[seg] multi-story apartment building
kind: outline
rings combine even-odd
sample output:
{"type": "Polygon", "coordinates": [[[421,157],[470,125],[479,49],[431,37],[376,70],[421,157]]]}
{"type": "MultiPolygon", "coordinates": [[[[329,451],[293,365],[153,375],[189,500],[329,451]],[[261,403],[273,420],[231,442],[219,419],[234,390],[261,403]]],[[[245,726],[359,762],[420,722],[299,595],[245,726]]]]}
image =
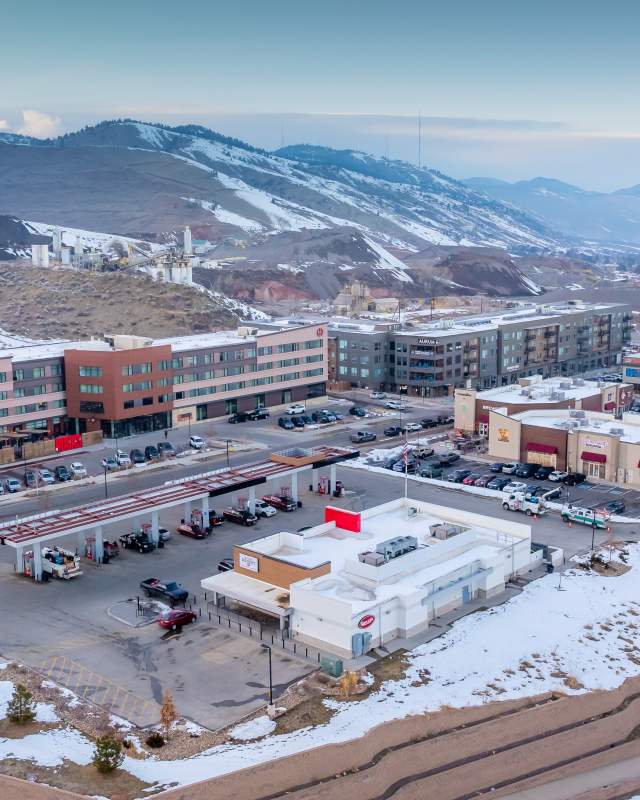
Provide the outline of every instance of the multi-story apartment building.
{"type": "Polygon", "coordinates": [[[157,430],[263,406],[269,407],[324,395],[327,378],[327,326],[315,324],[262,329],[249,326],[229,331],[157,340],[121,335],[84,342],[55,342],[32,345],[13,344],[0,350],[0,438],[16,441],[32,433],[59,434],[101,430],[108,436],[124,436],[146,431],[157,430]]]}
{"type": "Polygon", "coordinates": [[[340,321],[329,324],[330,336],[334,341],[335,362],[329,367],[337,382],[346,382],[351,386],[426,396],[437,396],[451,393],[457,386],[480,390],[509,384],[533,375],[546,377],[566,376],[620,364],[623,347],[629,342],[631,334],[631,308],[625,305],[589,304],[571,300],[567,304],[520,309],[498,316],[467,317],[417,328],[340,321]]]}

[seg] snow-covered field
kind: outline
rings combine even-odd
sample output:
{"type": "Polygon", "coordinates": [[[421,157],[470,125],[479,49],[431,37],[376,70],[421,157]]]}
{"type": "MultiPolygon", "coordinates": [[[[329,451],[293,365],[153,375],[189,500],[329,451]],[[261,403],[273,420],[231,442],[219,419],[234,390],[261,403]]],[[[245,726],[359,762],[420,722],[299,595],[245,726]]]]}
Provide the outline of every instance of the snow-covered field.
{"type": "MultiPolygon", "coordinates": [[[[322,745],[357,738],[382,722],[440,709],[443,705],[463,707],[498,699],[520,698],[555,689],[570,694],[597,689],[614,689],[628,677],[640,674],[640,600],[637,589],[640,566],[640,545],[629,546],[629,571],[620,576],[607,578],[575,569],[564,574],[560,587],[558,575],[549,575],[527,585],[523,592],[505,604],[484,612],[477,612],[455,623],[451,631],[410,653],[405,677],[387,682],[368,697],[346,703],[332,698],[324,701],[335,713],[327,723],[280,736],[273,732],[266,716],[234,728],[236,742],[221,745],[183,761],[166,761],[157,756],[146,760],[126,758],[122,767],[147,782],[186,784],[322,745]],[[241,740],[261,736],[256,742],[241,740]]],[[[17,740],[0,740],[0,758],[10,755],[51,765],[63,758],[87,764],[92,745],[77,732],[58,729],[17,740]]]]}

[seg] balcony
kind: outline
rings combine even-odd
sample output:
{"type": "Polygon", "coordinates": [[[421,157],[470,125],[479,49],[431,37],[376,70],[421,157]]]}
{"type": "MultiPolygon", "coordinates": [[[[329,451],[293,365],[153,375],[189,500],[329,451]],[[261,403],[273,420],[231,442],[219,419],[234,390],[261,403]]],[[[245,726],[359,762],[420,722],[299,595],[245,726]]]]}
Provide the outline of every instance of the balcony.
{"type": "Polygon", "coordinates": [[[554,331],[545,331],[544,336],[544,338],[556,338],[558,334],[557,330],[552,330],[554,331]]]}

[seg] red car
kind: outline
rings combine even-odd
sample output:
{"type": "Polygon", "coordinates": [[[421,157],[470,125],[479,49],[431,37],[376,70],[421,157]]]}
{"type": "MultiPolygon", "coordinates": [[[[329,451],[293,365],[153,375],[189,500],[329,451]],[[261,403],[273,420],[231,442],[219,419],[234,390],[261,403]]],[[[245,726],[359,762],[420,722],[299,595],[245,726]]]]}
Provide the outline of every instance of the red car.
{"type": "Polygon", "coordinates": [[[209,534],[211,529],[204,528],[196,523],[188,523],[182,520],[176,529],[177,533],[196,539],[205,539],[209,534]]]}
{"type": "Polygon", "coordinates": [[[195,612],[185,609],[168,609],[163,611],[158,620],[158,624],[163,628],[168,629],[175,630],[183,625],[192,623],[197,619],[197,615],[195,612]]]}
{"type": "Polygon", "coordinates": [[[478,487],[486,487],[489,482],[494,478],[494,475],[490,473],[482,476],[476,480],[474,485],[478,487]]]}
{"type": "Polygon", "coordinates": [[[465,485],[474,485],[476,480],[477,480],[481,477],[481,473],[472,473],[463,479],[462,483],[465,485]]]}

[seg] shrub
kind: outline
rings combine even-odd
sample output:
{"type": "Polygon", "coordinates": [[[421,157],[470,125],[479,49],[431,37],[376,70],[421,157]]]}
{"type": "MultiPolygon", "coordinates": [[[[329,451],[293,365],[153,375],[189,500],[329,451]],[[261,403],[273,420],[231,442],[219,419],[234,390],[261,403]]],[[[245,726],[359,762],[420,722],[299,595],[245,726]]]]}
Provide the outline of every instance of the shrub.
{"type": "Polygon", "coordinates": [[[99,772],[104,774],[112,772],[119,767],[124,759],[124,755],[121,741],[116,737],[111,734],[104,734],[96,739],[93,759],[93,763],[99,772]]]}
{"type": "Polygon", "coordinates": [[[32,720],[35,718],[35,702],[32,695],[24,685],[18,683],[15,687],[11,698],[7,707],[7,716],[11,721],[19,724],[23,724],[32,720]]]}
{"type": "Polygon", "coordinates": [[[149,735],[145,741],[148,746],[152,748],[160,748],[165,744],[165,740],[161,733],[156,730],[149,735]]]}

